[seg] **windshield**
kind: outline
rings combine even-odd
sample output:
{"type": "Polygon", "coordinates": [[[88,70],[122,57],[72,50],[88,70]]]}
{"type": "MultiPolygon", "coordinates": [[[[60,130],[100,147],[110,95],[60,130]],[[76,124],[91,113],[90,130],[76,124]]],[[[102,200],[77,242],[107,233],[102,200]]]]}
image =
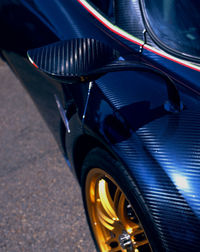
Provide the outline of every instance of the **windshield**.
{"type": "Polygon", "coordinates": [[[192,56],[196,58],[200,58],[200,0],[144,0],[146,16],[147,21],[149,26],[150,26],[151,30],[158,40],[164,44],[171,49],[179,52],[183,55],[188,55],[192,56]]]}

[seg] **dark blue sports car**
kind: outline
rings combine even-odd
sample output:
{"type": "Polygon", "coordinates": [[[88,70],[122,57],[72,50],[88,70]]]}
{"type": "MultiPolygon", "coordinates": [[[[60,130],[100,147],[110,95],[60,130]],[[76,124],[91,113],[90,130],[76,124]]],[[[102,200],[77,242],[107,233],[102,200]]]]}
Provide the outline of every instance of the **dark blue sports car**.
{"type": "Polygon", "coordinates": [[[83,199],[89,225],[98,251],[127,251],[142,252],[152,251],[185,252],[200,251],[200,13],[200,2],[191,0],[73,0],[0,0],[0,20],[1,36],[0,41],[1,55],[16,73],[31,96],[57,141],[82,189],[83,199]]]}

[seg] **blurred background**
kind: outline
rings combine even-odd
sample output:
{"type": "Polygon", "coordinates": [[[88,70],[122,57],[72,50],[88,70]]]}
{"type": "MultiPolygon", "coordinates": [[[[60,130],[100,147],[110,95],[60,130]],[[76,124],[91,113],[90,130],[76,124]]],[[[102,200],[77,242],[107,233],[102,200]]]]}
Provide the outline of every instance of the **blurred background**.
{"type": "Polygon", "coordinates": [[[9,252],[36,251],[60,252],[69,251],[84,251],[91,252],[95,251],[86,221],[82,203],[81,194],[79,186],[69,170],[62,155],[59,150],[54,139],[29,96],[6,64],[0,58],[0,252],[9,251],[9,252]]]}

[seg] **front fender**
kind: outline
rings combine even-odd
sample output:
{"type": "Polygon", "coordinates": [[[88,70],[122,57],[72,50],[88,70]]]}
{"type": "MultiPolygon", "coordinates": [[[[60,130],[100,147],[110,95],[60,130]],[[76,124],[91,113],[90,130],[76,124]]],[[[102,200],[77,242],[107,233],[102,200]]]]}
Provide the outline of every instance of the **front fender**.
{"type": "Polygon", "coordinates": [[[135,72],[119,72],[117,73],[110,73],[98,80],[92,92],[87,114],[86,123],[89,127],[98,132],[111,146],[125,165],[136,183],[144,199],[146,205],[156,225],[165,247],[167,251],[186,251],[185,248],[191,248],[191,251],[197,251],[200,246],[199,237],[200,198],[199,193],[200,164],[199,159],[200,144],[198,140],[200,135],[199,120],[199,101],[191,102],[193,98],[188,98],[184,95],[181,96],[186,105],[184,110],[175,114],[167,112],[164,105],[168,98],[165,81],[151,73],[142,74],[135,72]]]}

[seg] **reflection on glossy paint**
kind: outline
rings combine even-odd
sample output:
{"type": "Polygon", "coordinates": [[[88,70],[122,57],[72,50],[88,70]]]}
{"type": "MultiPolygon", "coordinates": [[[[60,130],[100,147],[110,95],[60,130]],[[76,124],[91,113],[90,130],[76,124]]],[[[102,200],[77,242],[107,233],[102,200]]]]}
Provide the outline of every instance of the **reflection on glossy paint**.
{"type": "Polygon", "coordinates": [[[189,183],[188,182],[186,178],[186,177],[183,176],[179,174],[174,174],[174,179],[175,183],[179,189],[183,190],[187,190],[190,189],[189,183]]]}

